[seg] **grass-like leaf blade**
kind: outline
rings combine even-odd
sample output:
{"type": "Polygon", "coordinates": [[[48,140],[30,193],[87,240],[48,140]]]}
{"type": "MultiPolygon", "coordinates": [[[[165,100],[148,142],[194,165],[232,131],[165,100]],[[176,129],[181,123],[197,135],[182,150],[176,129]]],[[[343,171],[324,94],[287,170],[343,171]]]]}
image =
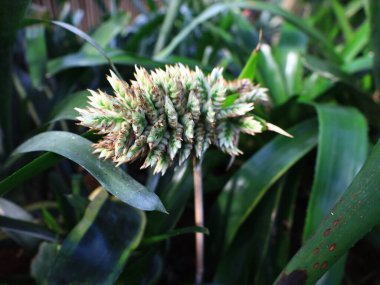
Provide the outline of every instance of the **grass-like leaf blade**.
{"type": "Polygon", "coordinates": [[[378,190],[380,186],[380,170],[379,166],[380,156],[380,142],[378,142],[374,148],[370,156],[361,170],[355,178],[342,197],[329,212],[313,235],[291,260],[279,276],[275,284],[305,284],[310,285],[315,283],[342,255],[346,254],[349,249],[376,225],[380,223],[380,193],[378,190]]]}
{"type": "Polygon", "coordinates": [[[35,136],[25,142],[16,149],[15,153],[22,153],[36,151],[46,151],[53,152],[68,158],[79,164],[88,171],[104,186],[106,190],[117,197],[122,201],[141,210],[156,210],[166,212],[165,209],[157,195],[149,191],[142,185],[136,181],[119,168],[115,167],[110,161],[102,161],[96,155],[92,154],[92,149],[90,141],[78,135],[72,133],[57,131],[50,131],[35,136]]]}

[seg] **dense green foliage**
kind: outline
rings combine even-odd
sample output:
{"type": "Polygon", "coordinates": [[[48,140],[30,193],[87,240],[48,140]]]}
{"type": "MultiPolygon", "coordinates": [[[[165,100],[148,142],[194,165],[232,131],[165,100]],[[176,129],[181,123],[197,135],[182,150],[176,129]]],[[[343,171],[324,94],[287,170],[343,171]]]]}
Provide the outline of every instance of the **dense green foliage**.
{"type": "MultiPolygon", "coordinates": [[[[182,284],[194,281],[194,232],[206,235],[204,283],[223,284],[316,284],[374,284],[379,278],[380,232],[376,226],[380,223],[380,145],[378,141],[380,133],[380,6],[378,0],[269,1],[164,1],[162,6],[148,0],[137,18],[120,9],[107,9],[101,1],[95,1],[105,12],[101,22],[86,33],[79,29],[79,11],[70,10],[67,1],[60,1],[60,19],[54,19],[27,1],[4,0],[0,12],[1,139],[0,144],[0,261],[0,284],[39,284],[182,284]],[[88,88],[110,91],[106,76],[110,69],[127,81],[134,80],[135,65],[150,69],[180,62],[194,70],[197,65],[206,75],[216,67],[223,67],[226,80],[247,79],[269,90],[270,104],[257,105],[251,114],[277,125],[293,135],[293,139],[272,133],[256,136],[240,135],[239,147],[245,154],[232,158],[212,147],[203,156],[203,180],[206,227],[194,227],[193,180],[189,161],[176,168],[170,167],[163,176],[154,174],[152,169],[140,170],[140,161],[116,169],[112,162],[100,160],[92,153],[91,142],[99,141],[100,136],[76,124],[78,113],[73,108],[88,108],[88,88]]],[[[236,93],[227,96],[220,108],[220,112],[232,106],[238,97],[236,93]]]]}

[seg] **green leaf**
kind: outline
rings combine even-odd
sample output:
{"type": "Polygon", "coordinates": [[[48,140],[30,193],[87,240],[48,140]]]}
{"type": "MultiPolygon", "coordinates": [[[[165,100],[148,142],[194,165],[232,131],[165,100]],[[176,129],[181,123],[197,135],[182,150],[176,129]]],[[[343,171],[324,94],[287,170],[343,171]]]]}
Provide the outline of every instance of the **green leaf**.
{"type": "Polygon", "coordinates": [[[379,15],[380,9],[380,1],[374,0],[368,0],[369,6],[369,18],[371,33],[371,41],[372,49],[374,54],[373,67],[374,79],[376,87],[377,92],[380,92],[380,19],[379,15]]]}
{"type": "Polygon", "coordinates": [[[1,228],[7,231],[12,232],[19,235],[21,234],[47,241],[57,241],[57,237],[55,234],[44,227],[33,223],[21,220],[10,218],[11,217],[0,216],[0,228],[1,228]]]}
{"type": "Polygon", "coordinates": [[[55,243],[41,242],[40,246],[37,254],[31,263],[31,275],[37,282],[37,283],[41,285],[46,284],[45,281],[47,272],[50,270],[51,266],[55,259],[58,253],[59,249],[59,244],[55,243]]]}
{"type": "Polygon", "coordinates": [[[367,45],[369,41],[370,35],[369,37],[370,31],[370,29],[368,21],[365,21],[364,23],[359,26],[355,32],[355,33],[351,40],[344,44],[344,46],[342,52],[342,56],[345,62],[350,63],[367,45]]]}
{"type": "Polygon", "coordinates": [[[257,47],[253,50],[251,54],[243,68],[239,75],[238,79],[249,79],[253,82],[255,78],[257,65],[260,52],[260,42],[257,47]]]}
{"type": "Polygon", "coordinates": [[[108,64],[110,60],[116,64],[123,65],[128,65],[132,66],[136,64],[142,66],[149,68],[162,67],[166,64],[162,63],[151,60],[151,59],[139,56],[127,54],[119,51],[113,51],[106,54],[109,60],[98,54],[85,54],[80,52],[67,55],[57,58],[53,59],[49,61],[47,66],[48,76],[52,76],[64,70],[76,67],[86,67],[104,65],[108,64]]]}
{"type": "Polygon", "coordinates": [[[162,234],[174,229],[180,218],[193,191],[193,182],[191,174],[191,169],[186,162],[176,169],[172,178],[169,182],[163,184],[162,187],[158,187],[158,192],[162,201],[165,205],[170,215],[165,215],[155,212],[151,212],[147,213],[148,219],[146,230],[146,235],[153,236],[162,234]]]}
{"type": "Polygon", "coordinates": [[[164,234],[150,237],[146,237],[141,241],[141,245],[144,246],[151,245],[168,239],[177,236],[185,234],[202,233],[208,235],[209,233],[208,229],[204,227],[195,226],[191,226],[191,227],[180,228],[172,230],[169,231],[164,234]]]}
{"type": "Polygon", "coordinates": [[[83,218],[79,223],[70,233],[63,243],[47,275],[47,284],[114,284],[130,255],[140,242],[143,232],[145,224],[145,216],[142,212],[117,201],[111,201],[106,193],[102,191],[96,197],[90,204],[87,209],[83,218]]]}
{"type": "Polygon", "coordinates": [[[62,158],[62,157],[53,153],[45,153],[32,161],[26,165],[20,168],[16,171],[2,180],[0,182],[0,196],[4,195],[11,190],[19,186],[24,182],[30,179],[52,166],[59,162],[62,158]]]}
{"type": "MultiPolygon", "coordinates": [[[[347,188],[364,163],[367,156],[368,147],[367,134],[367,126],[365,118],[355,109],[329,105],[316,104],[315,106],[318,113],[319,121],[319,137],[317,161],[314,179],[308,206],[304,231],[304,239],[309,238],[313,233],[324,217],[343,194],[345,189],[347,188]]],[[[341,274],[344,270],[345,262],[344,258],[340,263],[340,267],[335,267],[331,270],[325,276],[322,284],[341,284],[341,274]]]]}
{"type": "Polygon", "coordinates": [[[279,186],[274,189],[265,195],[258,205],[239,230],[236,238],[229,247],[226,253],[218,263],[214,281],[219,284],[252,284],[252,280],[254,280],[253,284],[270,284],[268,283],[259,282],[264,271],[262,267],[268,255],[268,251],[270,243],[271,233],[274,221],[274,215],[278,206],[279,198],[283,189],[279,186]]]}
{"type": "Polygon", "coordinates": [[[157,41],[156,42],[153,53],[155,55],[159,52],[160,52],[169,36],[175,21],[182,1],[180,0],[173,0],[168,3],[168,6],[165,14],[165,18],[160,30],[157,41]]]}
{"type": "MultiPolygon", "coordinates": [[[[121,32],[122,32],[128,23],[130,18],[128,14],[124,10],[112,16],[109,20],[104,22],[99,26],[96,29],[91,35],[91,37],[101,48],[105,49],[110,42],[121,32]]],[[[87,42],[81,47],[81,52],[89,54],[94,54],[98,53],[91,43],[87,42]]]]}
{"type": "Polygon", "coordinates": [[[339,80],[349,85],[355,85],[356,78],[347,73],[338,65],[330,61],[326,60],[320,59],[316,57],[308,55],[304,55],[304,64],[311,70],[316,72],[322,76],[331,80],[335,81],[339,80]]]}
{"type": "MultiPolygon", "coordinates": [[[[59,21],[55,21],[38,19],[27,19],[24,24],[26,25],[31,24],[39,23],[46,24],[52,24],[58,26],[67,30],[78,36],[83,39],[97,50],[99,54],[101,54],[116,74],[118,73],[112,61],[103,48],[92,38],[87,34],[78,28],[70,24],[63,22],[59,21]]],[[[49,71],[49,67],[48,65],[48,69],[49,71]]]]}
{"type": "Polygon", "coordinates": [[[243,165],[232,177],[228,182],[217,199],[217,203],[214,211],[215,229],[210,226],[210,232],[213,233],[214,238],[222,242],[225,239],[224,245],[229,245],[234,238],[238,229],[247,218],[271,186],[293,165],[312,149],[317,144],[317,128],[315,120],[310,120],[302,123],[289,130],[289,133],[293,135],[293,139],[282,137],[277,137],[262,148],[243,165]]]}
{"type": "Polygon", "coordinates": [[[289,95],[286,90],[285,81],[279,65],[273,55],[272,50],[268,45],[263,45],[261,48],[261,52],[259,58],[258,65],[260,77],[260,83],[268,89],[269,94],[273,101],[276,106],[280,105],[284,103],[289,99],[289,95]]]}
{"type": "Polygon", "coordinates": [[[378,142],[372,152],[365,164],[341,198],[329,212],[325,217],[322,223],[318,227],[314,234],[292,259],[279,276],[275,284],[313,284],[346,253],[361,238],[376,225],[380,223],[380,193],[378,190],[380,186],[380,170],[379,166],[380,156],[380,142],[378,142]]]}
{"type": "Polygon", "coordinates": [[[25,142],[16,149],[15,153],[22,153],[36,151],[48,151],[53,152],[68,158],[79,164],[94,176],[103,186],[108,191],[124,202],[139,209],[146,210],[157,210],[163,212],[167,212],[156,194],[148,191],[147,189],[109,161],[103,161],[96,156],[92,152],[91,142],[80,136],[72,133],[57,131],[52,131],[40,134],[33,137],[25,142]]]}
{"type": "Polygon", "coordinates": [[[167,47],[162,50],[154,59],[163,59],[170,55],[179,44],[199,25],[217,15],[235,8],[256,10],[261,11],[267,11],[284,18],[288,22],[302,31],[320,46],[322,52],[335,61],[339,62],[340,58],[335,54],[334,48],[322,33],[315,29],[302,19],[274,4],[261,2],[246,1],[227,3],[218,3],[211,6],[204,11],[197,17],[185,28],[176,36],[172,40],[167,47]]]}
{"type": "Polygon", "coordinates": [[[350,24],[346,15],[345,14],[344,7],[336,0],[334,0],[330,3],[332,4],[332,8],[336,17],[337,21],[338,19],[338,24],[340,27],[343,33],[345,40],[348,41],[353,37],[353,32],[350,24]]]}
{"type": "MultiPolygon", "coordinates": [[[[260,52],[260,42],[258,45],[252,52],[241,72],[238,78],[241,79],[250,79],[252,82],[255,78],[257,65],[260,52]]],[[[232,105],[238,97],[238,95],[237,94],[233,94],[228,96],[225,100],[223,104],[223,107],[227,107],[232,105]]]]}
{"type": "Polygon", "coordinates": [[[31,77],[32,83],[35,88],[42,90],[42,86],[45,78],[47,59],[47,50],[45,40],[45,27],[40,24],[26,28],[25,34],[26,38],[26,58],[28,65],[29,72],[31,77]]]}
{"type": "Polygon", "coordinates": [[[62,120],[75,120],[78,116],[78,112],[74,109],[77,108],[84,108],[89,105],[88,104],[88,98],[86,98],[90,95],[89,91],[85,90],[86,91],[81,91],[75,92],[75,93],[65,97],[57,106],[55,106],[51,114],[50,118],[51,118],[50,122],[54,122],[62,120]]]}
{"type": "MultiPolygon", "coordinates": [[[[7,217],[27,222],[33,222],[33,216],[28,212],[16,204],[6,199],[0,198],[0,218],[7,217]]],[[[5,232],[20,245],[28,250],[32,251],[36,249],[40,240],[30,236],[31,235],[27,236],[21,232],[15,231],[10,230],[5,232]]]]}
{"type": "Polygon", "coordinates": [[[0,116],[0,128],[3,133],[2,138],[0,141],[0,147],[5,150],[4,154],[0,149],[0,158],[11,151],[12,147],[12,135],[13,131],[12,122],[12,77],[11,75],[13,50],[12,49],[13,43],[20,23],[23,19],[28,6],[31,0],[23,0],[17,1],[7,0],[1,2],[0,17],[0,87],[1,93],[0,116]]]}
{"type": "Polygon", "coordinates": [[[307,211],[306,221],[304,231],[304,239],[309,238],[327,213],[344,192],[360,169],[366,160],[368,150],[367,131],[367,126],[365,118],[356,109],[331,105],[315,104],[319,120],[319,138],[317,160],[314,179],[307,211]]]}

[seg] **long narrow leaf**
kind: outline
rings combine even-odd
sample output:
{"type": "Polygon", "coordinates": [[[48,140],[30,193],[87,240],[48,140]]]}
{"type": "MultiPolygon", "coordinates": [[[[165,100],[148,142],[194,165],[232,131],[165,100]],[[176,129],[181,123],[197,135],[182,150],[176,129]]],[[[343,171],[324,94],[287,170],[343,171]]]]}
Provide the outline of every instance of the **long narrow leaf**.
{"type": "Polygon", "coordinates": [[[380,192],[378,191],[380,186],[380,170],[379,166],[380,156],[380,142],[378,142],[374,148],[369,158],[350,186],[347,189],[342,197],[329,212],[313,235],[291,260],[279,276],[275,284],[281,285],[288,284],[300,285],[305,284],[309,285],[313,284],[330,268],[361,238],[376,225],[380,223],[380,192]]]}
{"type": "MultiPolygon", "coordinates": [[[[327,105],[316,104],[319,120],[319,137],[317,161],[315,174],[311,193],[307,210],[306,220],[304,230],[304,238],[306,239],[310,237],[316,229],[319,224],[334,204],[342,195],[362,166],[367,156],[368,145],[367,138],[367,127],[365,119],[356,109],[327,105]]],[[[345,259],[342,259],[338,267],[334,266],[324,277],[322,284],[340,284],[345,264],[345,259]]]]}
{"type": "Polygon", "coordinates": [[[80,136],[72,133],[57,131],[52,131],[40,134],[26,141],[16,149],[16,153],[22,153],[36,151],[48,151],[53,152],[68,158],[79,164],[92,174],[109,192],[117,197],[122,201],[135,207],[144,210],[156,210],[166,212],[164,207],[156,194],[150,192],[143,186],[132,178],[119,168],[115,167],[110,161],[102,161],[96,155],[92,154],[91,142],[80,136]]]}
{"type": "Polygon", "coordinates": [[[325,53],[329,57],[334,60],[339,62],[340,58],[336,54],[332,45],[325,37],[322,33],[312,27],[302,19],[274,4],[262,2],[244,1],[245,2],[223,3],[214,4],[203,12],[196,18],[171,41],[169,45],[160,52],[155,58],[158,59],[163,59],[170,55],[174,50],[183,40],[189,34],[199,25],[213,17],[228,10],[237,8],[263,11],[267,11],[282,17],[291,24],[298,28],[306,34],[318,44],[321,46],[321,51],[325,53]]]}
{"type": "Polygon", "coordinates": [[[11,151],[12,147],[12,133],[13,131],[11,121],[12,123],[12,79],[11,75],[12,61],[12,46],[20,23],[23,19],[24,15],[31,0],[22,0],[18,1],[6,0],[1,2],[0,17],[0,88],[1,92],[0,117],[0,127],[2,131],[4,139],[0,143],[1,149],[5,150],[4,154],[0,149],[0,157],[3,157],[6,153],[11,151]]]}
{"type": "Polygon", "coordinates": [[[87,34],[78,28],[70,24],[64,22],[58,21],[47,20],[37,19],[27,19],[24,24],[26,25],[31,24],[39,23],[46,24],[52,24],[58,26],[67,30],[78,36],[83,39],[97,50],[99,54],[101,54],[106,60],[112,69],[117,73],[117,70],[112,61],[103,48],[92,38],[87,34]]]}
{"type": "Polygon", "coordinates": [[[380,19],[379,15],[380,9],[380,1],[374,0],[368,0],[369,6],[369,18],[371,33],[371,40],[372,48],[374,55],[373,67],[374,79],[376,86],[377,92],[380,92],[380,19]]]}
{"type": "Polygon", "coordinates": [[[165,14],[165,18],[159,33],[158,38],[155,45],[153,53],[155,55],[159,52],[160,52],[166,41],[170,33],[179,10],[181,2],[183,1],[180,0],[173,0],[168,3],[168,7],[166,12],[165,14]]]}
{"type": "Polygon", "coordinates": [[[292,140],[284,137],[278,137],[266,145],[259,151],[238,170],[228,182],[219,196],[217,200],[217,204],[214,210],[215,228],[210,227],[210,231],[216,239],[222,240],[225,239],[224,246],[229,245],[234,238],[238,229],[256,206],[267,191],[285,172],[315,146],[317,142],[317,128],[315,120],[312,120],[301,123],[288,131],[295,137],[292,140]]]}
{"type": "MultiPolygon", "coordinates": [[[[91,37],[101,48],[106,49],[107,45],[124,29],[128,22],[130,18],[126,12],[123,11],[113,16],[110,19],[100,25],[91,35],[91,37]]],[[[82,46],[81,51],[84,53],[97,53],[97,51],[90,42],[87,42],[82,46]]]]}
{"type": "Polygon", "coordinates": [[[47,279],[47,284],[114,284],[132,251],[138,246],[142,236],[145,224],[145,216],[142,212],[119,202],[109,200],[108,196],[105,192],[101,192],[88,207],[83,218],[64,241],[53,263],[49,269],[47,279]]]}
{"type": "Polygon", "coordinates": [[[57,237],[54,233],[47,229],[39,225],[33,223],[20,220],[11,218],[10,217],[0,216],[0,228],[14,233],[27,235],[28,236],[48,241],[57,241],[57,237]]]}

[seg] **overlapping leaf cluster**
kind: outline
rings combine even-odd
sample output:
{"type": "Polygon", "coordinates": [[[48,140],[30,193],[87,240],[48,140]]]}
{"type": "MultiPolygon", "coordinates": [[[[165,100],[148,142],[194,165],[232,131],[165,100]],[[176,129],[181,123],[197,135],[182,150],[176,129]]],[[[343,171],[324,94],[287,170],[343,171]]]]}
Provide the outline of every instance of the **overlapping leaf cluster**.
{"type": "Polygon", "coordinates": [[[91,106],[86,109],[77,109],[81,116],[77,118],[80,124],[105,135],[102,140],[95,144],[95,153],[100,153],[100,157],[105,159],[112,158],[117,165],[132,162],[139,158],[146,158],[141,168],[154,167],[155,173],[165,172],[178,156],[180,164],[186,160],[192,151],[200,159],[211,143],[230,155],[238,155],[242,153],[237,146],[240,132],[254,135],[266,129],[282,131],[249,113],[254,107],[254,102],[266,100],[266,89],[255,86],[248,80],[226,81],[222,75],[222,68],[216,68],[207,76],[198,68],[193,71],[181,64],[172,66],[166,66],[165,70],[159,69],[149,72],[145,69],[136,67],[135,80],[129,84],[119,78],[111,71],[111,76],[107,77],[114,90],[115,96],[111,96],[101,91],[91,91],[89,102],[91,106]],[[223,106],[227,95],[238,93],[238,97],[230,106],[223,106]]]}

